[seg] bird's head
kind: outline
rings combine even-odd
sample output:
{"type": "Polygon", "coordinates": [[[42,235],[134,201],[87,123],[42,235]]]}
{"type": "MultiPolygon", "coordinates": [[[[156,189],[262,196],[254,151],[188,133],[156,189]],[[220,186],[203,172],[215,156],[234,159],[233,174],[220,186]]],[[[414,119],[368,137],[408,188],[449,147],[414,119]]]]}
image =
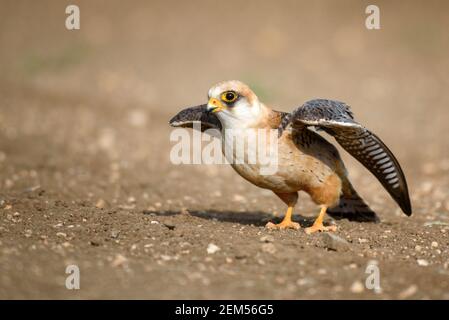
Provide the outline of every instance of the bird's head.
{"type": "Polygon", "coordinates": [[[260,117],[263,106],[259,101],[257,97],[251,89],[245,84],[239,81],[233,80],[221,82],[211,87],[208,93],[208,98],[207,111],[216,114],[224,128],[242,127],[246,127],[257,121],[260,117]]]}

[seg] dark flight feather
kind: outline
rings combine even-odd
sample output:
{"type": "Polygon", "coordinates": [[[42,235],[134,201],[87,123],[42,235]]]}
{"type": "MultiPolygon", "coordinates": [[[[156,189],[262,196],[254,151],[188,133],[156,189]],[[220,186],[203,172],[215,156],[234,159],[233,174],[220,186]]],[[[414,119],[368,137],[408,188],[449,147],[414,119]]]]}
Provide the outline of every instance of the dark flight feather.
{"type": "Polygon", "coordinates": [[[207,112],[207,105],[205,104],[194,107],[187,108],[181,111],[172,118],[169,122],[170,125],[174,127],[182,127],[193,128],[193,124],[196,122],[201,122],[201,131],[203,132],[208,129],[216,129],[221,131],[222,127],[220,122],[216,115],[212,113],[207,112]]]}
{"type": "Polygon", "coordinates": [[[349,153],[361,163],[376,177],[401,208],[406,215],[411,215],[412,211],[406,180],[399,163],[393,154],[379,137],[355,121],[349,106],[342,102],[322,99],[315,99],[307,102],[303,105],[295,110],[284,118],[279,127],[279,136],[291,124],[293,130],[302,130],[308,126],[314,126],[325,131],[334,137],[339,144],[349,153]]]}

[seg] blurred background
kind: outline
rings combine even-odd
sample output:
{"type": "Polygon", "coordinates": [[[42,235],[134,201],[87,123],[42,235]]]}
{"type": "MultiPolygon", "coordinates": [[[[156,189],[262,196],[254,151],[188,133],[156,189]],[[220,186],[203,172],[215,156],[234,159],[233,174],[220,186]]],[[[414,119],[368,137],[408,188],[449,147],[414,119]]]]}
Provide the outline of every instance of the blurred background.
{"type": "MultiPolygon", "coordinates": [[[[391,136],[391,143],[412,139],[421,144],[420,149],[410,150],[415,158],[430,153],[446,152],[447,146],[436,145],[435,137],[447,134],[448,74],[449,65],[448,44],[449,11],[446,1],[415,1],[408,3],[376,1],[381,11],[381,30],[366,30],[365,25],[367,1],[315,1],[311,2],[291,1],[272,2],[246,1],[192,1],[184,4],[174,1],[28,1],[2,1],[0,15],[0,69],[3,86],[27,87],[42,92],[80,99],[100,99],[128,109],[141,108],[146,112],[171,114],[183,107],[204,102],[207,90],[212,84],[225,79],[239,79],[248,83],[262,99],[280,109],[288,111],[310,98],[321,97],[343,100],[350,104],[361,121],[383,135],[391,136]],[[68,31],[65,27],[65,7],[70,4],[78,4],[81,12],[81,30],[68,31]]],[[[2,104],[2,109],[12,106],[2,104]]],[[[30,105],[29,110],[38,109],[30,105]]]]}
{"type": "MultiPolygon", "coordinates": [[[[0,199],[3,205],[16,203],[32,216],[37,205],[22,201],[24,191],[45,190],[46,206],[62,200],[75,207],[65,210],[76,215],[78,207],[113,208],[120,210],[178,210],[182,208],[230,210],[229,198],[239,203],[238,210],[284,211],[283,206],[262,190],[253,187],[232,172],[232,168],[213,166],[173,166],[169,161],[170,146],[168,120],[182,108],[206,102],[207,89],[220,80],[239,79],[250,85],[261,100],[279,110],[289,111],[312,98],[339,99],[351,105],[358,120],[380,136],[399,158],[409,182],[415,211],[421,214],[448,214],[449,142],[448,136],[449,108],[449,3],[445,1],[197,1],[77,1],[24,1],[0,0],[0,199]],[[71,3],[80,7],[81,29],[70,31],[65,28],[66,8],[71,3]],[[370,3],[380,7],[381,30],[367,30],[365,9],[370,3]],[[211,202],[203,198],[204,189],[218,191],[211,202]],[[236,193],[247,195],[248,203],[236,197],[236,193]],[[271,199],[257,201],[260,196],[271,199]]],[[[380,214],[396,207],[372,176],[354,161],[345,155],[355,185],[380,214]]],[[[29,226],[3,227],[2,243],[21,244],[12,229],[21,234],[39,223],[35,222],[29,226]]],[[[3,267],[11,271],[3,279],[4,288],[15,283],[14,270],[20,264],[17,258],[3,259],[3,267]]],[[[52,239],[46,232],[46,223],[42,221],[42,234],[52,239]]],[[[316,210],[306,201],[306,213],[316,210]]],[[[54,216],[55,222],[66,219],[54,216]]]]}

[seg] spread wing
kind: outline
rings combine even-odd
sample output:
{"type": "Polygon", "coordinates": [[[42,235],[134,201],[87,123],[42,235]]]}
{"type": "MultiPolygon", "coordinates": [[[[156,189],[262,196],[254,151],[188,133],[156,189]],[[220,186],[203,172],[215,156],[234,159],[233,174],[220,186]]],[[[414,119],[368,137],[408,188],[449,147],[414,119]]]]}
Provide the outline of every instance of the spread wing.
{"type": "Polygon", "coordinates": [[[303,105],[295,110],[284,118],[279,128],[279,136],[291,124],[293,130],[302,130],[308,126],[314,126],[332,135],[341,146],[368,169],[379,181],[401,208],[405,214],[411,215],[411,207],[406,180],[399,163],[393,154],[383,142],[373,133],[354,120],[353,114],[349,106],[342,102],[322,99],[315,99],[307,102],[303,105]]]}
{"type": "Polygon", "coordinates": [[[186,127],[193,128],[193,124],[196,122],[201,122],[201,131],[203,132],[208,129],[217,129],[221,132],[222,127],[220,122],[216,115],[212,113],[207,113],[207,105],[205,104],[194,107],[187,108],[181,111],[172,118],[169,122],[170,125],[174,127],[186,127]]]}

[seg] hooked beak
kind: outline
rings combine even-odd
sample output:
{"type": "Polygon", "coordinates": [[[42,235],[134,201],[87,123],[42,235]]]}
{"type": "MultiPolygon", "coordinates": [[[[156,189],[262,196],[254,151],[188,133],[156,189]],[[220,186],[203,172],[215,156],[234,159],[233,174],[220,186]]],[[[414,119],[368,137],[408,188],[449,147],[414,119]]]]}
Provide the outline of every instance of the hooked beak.
{"type": "Polygon", "coordinates": [[[218,99],[214,98],[210,98],[207,105],[207,111],[210,112],[214,113],[219,112],[226,109],[226,108],[218,99]]]}

